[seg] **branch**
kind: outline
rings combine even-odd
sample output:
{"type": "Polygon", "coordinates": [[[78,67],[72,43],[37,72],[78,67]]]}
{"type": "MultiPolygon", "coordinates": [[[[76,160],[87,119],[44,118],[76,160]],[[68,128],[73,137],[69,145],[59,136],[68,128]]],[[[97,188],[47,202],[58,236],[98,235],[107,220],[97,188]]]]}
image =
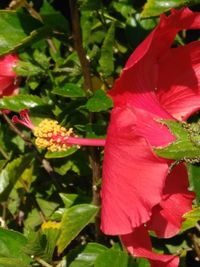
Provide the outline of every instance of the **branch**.
{"type": "Polygon", "coordinates": [[[78,55],[80,62],[82,70],[84,81],[84,88],[86,92],[86,93],[90,90],[92,90],[92,85],[90,71],[90,65],[89,61],[86,56],[82,43],[82,35],[80,25],[79,11],[77,5],[77,1],[75,0],[70,0],[70,8],[72,25],[73,33],[73,37],[75,49],[78,55]]]}
{"type": "MultiPolygon", "coordinates": [[[[82,35],[81,31],[80,24],[79,12],[76,0],[70,0],[70,7],[72,26],[73,34],[74,46],[79,58],[82,70],[84,81],[84,85],[83,85],[86,93],[88,93],[88,91],[93,91],[91,79],[90,66],[90,64],[83,47],[82,40],[82,35]]],[[[98,185],[99,181],[101,177],[101,168],[99,156],[99,151],[97,148],[91,147],[89,149],[89,157],[92,170],[92,185],[93,201],[92,199],[93,204],[99,206],[100,204],[100,189],[98,185]]],[[[101,237],[100,226],[99,228],[100,222],[100,215],[97,215],[96,218],[95,227],[95,231],[96,239],[97,241],[102,238],[101,237]]],[[[91,123],[94,122],[94,117],[92,113],[90,113],[90,119],[89,117],[91,123]]]]}

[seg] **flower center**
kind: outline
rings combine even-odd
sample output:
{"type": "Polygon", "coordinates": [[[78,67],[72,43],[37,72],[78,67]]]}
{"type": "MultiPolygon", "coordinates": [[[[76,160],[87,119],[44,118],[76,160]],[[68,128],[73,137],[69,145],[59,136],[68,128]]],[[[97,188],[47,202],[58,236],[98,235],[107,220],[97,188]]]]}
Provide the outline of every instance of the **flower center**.
{"type": "Polygon", "coordinates": [[[93,138],[83,138],[76,136],[73,132],[72,127],[68,130],[60,125],[59,125],[57,121],[49,119],[44,119],[36,128],[31,121],[27,109],[20,111],[20,118],[17,116],[13,116],[12,121],[15,123],[19,123],[27,127],[32,130],[34,135],[36,138],[35,143],[38,148],[45,148],[51,152],[60,151],[65,151],[74,145],[79,148],[81,145],[86,146],[105,146],[105,139],[93,138]]]}
{"type": "Polygon", "coordinates": [[[38,126],[33,129],[33,133],[36,138],[35,143],[39,148],[46,148],[50,151],[52,152],[57,151],[62,151],[67,150],[67,148],[72,146],[73,145],[67,143],[68,138],[70,137],[74,137],[73,131],[71,127],[69,130],[68,130],[60,125],[59,125],[57,121],[48,119],[44,119],[38,126]]]}

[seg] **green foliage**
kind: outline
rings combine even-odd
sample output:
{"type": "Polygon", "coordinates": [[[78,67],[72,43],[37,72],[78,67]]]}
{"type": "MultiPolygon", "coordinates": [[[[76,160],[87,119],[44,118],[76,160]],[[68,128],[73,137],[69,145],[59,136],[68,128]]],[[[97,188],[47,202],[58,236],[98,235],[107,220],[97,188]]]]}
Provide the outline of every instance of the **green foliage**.
{"type": "Polygon", "coordinates": [[[92,112],[96,112],[105,111],[112,107],[112,101],[110,97],[106,96],[105,92],[102,90],[100,89],[96,91],[91,98],[87,101],[86,106],[88,110],[92,112]]]}
{"type": "Polygon", "coordinates": [[[28,108],[28,109],[37,107],[41,107],[45,108],[46,105],[47,107],[47,103],[46,103],[39,97],[35,95],[32,95],[23,94],[19,95],[13,96],[8,96],[0,99],[0,108],[3,109],[8,109],[12,111],[18,112],[24,109],[28,108]]]}
{"type": "Polygon", "coordinates": [[[110,76],[113,73],[114,69],[114,64],[113,49],[114,41],[115,25],[116,24],[112,23],[105,37],[101,50],[101,56],[99,60],[100,67],[100,71],[106,76],[110,76]]]}
{"type": "Polygon", "coordinates": [[[192,134],[189,130],[189,127],[187,130],[187,124],[174,121],[163,121],[163,124],[166,124],[169,128],[172,133],[176,138],[176,140],[166,147],[162,148],[155,149],[155,152],[160,156],[164,157],[164,158],[180,160],[183,159],[194,159],[199,157],[199,146],[193,141],[192,140],[192,134]]]}
{"type": "MultiPolygon", "coordinates": [[[[0,1],[0,56],[13,52],[19,56],[19,60],[13,69],[17,76],[14,80],[14,84],[19,84],[19,94],[0,97],[1,118],[0,123],[0,225],[0,267],[38,267],[42,266],[73,267],[149,267],[148,260],[131,257],[122,247],[118,238],[103,235],[100,231],[100,198],[102,163],[104,154],[102,146],[94,148],[71,146],[65,151],[45,151],[36,147],[34,134],[27,128],[12,123],[12,116],[24,109],[29,109],[33,125],[38,126],[42,119],[51,118],[67,129],[73,128],[73,137],[80,136],[91,138],[105,138],[111,110],[113,104],[108,92],[119,75],[127,59],[132,52],[158,23],[160,13],[167,11],[172,7],[178,8],[188,6],[199,4],[199,0],[188,1],[184,0],[159,1],[155,0],[140,1],[120,0],[77,0],[67,1],[45,0],[29,1],[18,0],[14,1],[0,1]],[[77,3],[78,10],[74,14],[70,3],[77,3]],[[7,6],[5,2],[9,2],[13,10],[7,6]]],[[[200,199],[199,136],[199,128],[191,138],[191,133],[185,125],[172,121],[159,122],[167,127],[177,139],[170,146],[154,150],[157,155],[178,161],[187,158],[190,189],[195,191],[196,197],[193,210],[184,215],[185,220],[180,233],[175,239],[161,240],[152,237],[154,249],[161,252],[181,253],[184,266],[187,252],[195,253],[194,246],[187,238],[197,230],[200,219],[199,203],[200,199]]],[[[176,39],[183,45],[191,39],[184,31],[176,39]]]]}
{"type": "Polygon", "coordinates": [[[92,205],[84,204],[80,204],[82,205],[77,205],[70,208],[65,211],[62,218],[61,225],[61,233],[57,243],[58,247],[58,252],[61,254],[66,247],[88,223],[94,218],[98,211],[98,208],[92,205]]]}
{"type": "Polygon", "coordinates": [[[52,93],[65,97],[72,97],[70,98],[77,97],[84,97],[85,95],[85,93],[83,89],[79,86],[75,84],[71,83],[63,83],[65,84],[61,84],[52,91],[52,93]]]}
{"type": "Polygon", "coordinates": [[[26,267],[30,266],[31,258],[28,256],[23,252],[23,247],[27,244],[27,240],[23,235],[18,232],[1,228],[0,229],[0,266],[9,267],[13,266],[19,267],[21,266],[26,267]]]}
{"type": "Polygon", "coordinates": [[[67,259],[69,263],[69,267],[89,267],[94,266],[94,264],[99,256],[105,251],[107,251],[107,248],[104,246],[100,244],[96,243],[88,243],[87,245],[78,247],[78,248],[70,252],[70,253],[67,258],[67,259]]]}
{"type": "Polygon", "coordinates": [[[112,265],[118,267],[134,267],[138,266],[134,262],[132,258],[128,256],[128,254],[124,252],[115,250],[113,248],[102,253],[101,254],[97,259],[94,265],[94,267],[108,267],[112,265]]]}
{"type": "Polygon", "coordinates": [[[182,226],[182,231],[185,231],[196,226],[197,225],[200,218],[200,208],[198,207],[199,208],[194,208],[193,210],[189,212],[184,215],[185,220],[182,226]]]}
{"type": "Polygon", "coordinates": [[[50,152],[50,151],[45,154],[45,157],[50,159],[51,158],[61,158],[66,157],[70,155],[71,155],[76,152],[78,148],[74,146],[75,147],[72,147],[66,150],[67,151],[62,151],[50,152]]]}
{"type": "Polygon", "coordinates": [[[199,0],[172,0],[168,1],[162,0],[148,0],[144,7],[143,12],[142,10],[141,16],[142,18],[146,18],[155,16],[159,16],[160,14],[170,10],[170,9],[175,8],[180,8],[184,6],[189,6],[197,4],[199,4],[199,0]]]}
{"type": "Polygon", "coordinates": [[[40,32],[42,28],[42,24],[35,19],[28,15],[21,12],[9,11],[4,10],[0,10],[0,22],[1,26],[0,33],[0,55],[2,55],[11,52],[17,48],[18,48],[23,45],[28,43],[39,37],[39,32],[40,32]]]}
{"type": "Polygon", "coordinates": [[[32,155],[26,155],[26,156],[15,159],[11,162],[7,164],[5,168],[1,171],[0,176],[0,201],[5,201],[7,200],[9,195],[15,184],[20,177],[32,161],[32,155]]]}
{"type": "Polygon", "coordinates": [[[199,206],[200,200],[200,178],[199,180],[200,174],[200,168],[197,163],[197,165],[188,164],[188,171],[190,183],[191,189],[192,190],[196,192],[196,201],[199,206]]]}

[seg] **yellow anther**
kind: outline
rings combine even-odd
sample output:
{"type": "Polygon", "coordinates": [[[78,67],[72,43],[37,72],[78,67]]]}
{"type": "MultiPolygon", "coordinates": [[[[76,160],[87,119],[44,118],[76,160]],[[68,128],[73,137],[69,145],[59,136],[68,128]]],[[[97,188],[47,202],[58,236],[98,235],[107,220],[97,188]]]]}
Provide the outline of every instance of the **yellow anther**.
{"type": "Polygon", "coordinates": [[[44,119],[38,126],[39,127],[35,127],[33,132],[36,138],[35,143],[39,148],[47,148],[48,150],[53,152],[66,150],[71,146],[66,143],[68,138],[71,136],[74,136],[72,128],[68,130],[62,126],[59,125],[57,121],[52,120],[48,119],[44,119]]]}

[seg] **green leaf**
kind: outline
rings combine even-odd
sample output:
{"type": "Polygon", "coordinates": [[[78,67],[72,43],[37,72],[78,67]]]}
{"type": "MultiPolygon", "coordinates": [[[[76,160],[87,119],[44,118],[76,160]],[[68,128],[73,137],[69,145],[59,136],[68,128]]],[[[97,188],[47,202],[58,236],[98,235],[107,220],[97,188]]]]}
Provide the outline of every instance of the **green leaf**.
{"type": "Polygon", "coordinates": [[[182,216],[186,219],[185,220],[183,223],[181,228],[181,232],[185,231],[191,228],[195,227],[195,226],[200,219],[200,207],[193,209],[192,211],[188,212],[182,216]]]}
{"type": "Polygon", "coordinates": [[[41,215],[37,209],[33,209],[27,214],[27,218],[24,221],[25,230],[28,232],[33,231],[35,231],[36,227],[37,229],[38,227],[42,222],[42,220],[41,215]]]}
{"type": "Polygon", "coordinates": [[[35,19],[33,18],[29,15],[18,12],[5,10],[0,10],[0,26],[1,24],[0,31],[0,55],[2,55],[10,52],[29,42],[34,40],[40,32],[38,30],[42,28],[42,24],[35,19]]]}
{"type": "Polygon", "coordinates": [[[100,244],[96,243],[88,243],[87,245],[83,246],[81,246],[71,251],[67,256],[67,262],[69,262],[69,263],[68,267],[92,267],[96,260],[98,256],[102,253],[108,249],[104,246],[100,244]]]}
{"type": "Polygon", "coordinates": [[[195,145],[195,143],[191,141],[191,138],[188,131],[186,129],[186,124],[180,123],[181,122],[172,121],[168,120],[170,121],[162,121],[162,123],[168,126],[168,127],[172,133],[176,138],[176,140],[171,144],[163,148],[155,148],[154,150],[158,156],[160,156],[169,159],[181,160],[182,159],[189,159],[198,158],[200,155],[200,149],[199,147],[195,145]]]}
{"type": "Polygon", "coordinates": [[[38,198],[36,199],[39,206],[43,213],[44,213],[46,219],[47,218],[51,216],[51,215],[55,210],[58,206],[60,204],[51,201],[47,201],[47,200],[40,198],[38,198]]]}
{"type": "Polygon", "coordinates": [[[30,264],[26,264],[26,263],[19,259],[10,257],[10,258],[3,257],[2,259],[0,256],[0,267],[28,267],[32,266],[30,264]]]}
{"type": "Polygon", "coordinates": [[[113,48],[115,37],[115,25],[116,24],[112,23],[105,37],[103,44],[101,48],[101,56],[99,60],[99,65],[100,63],[101,70],[106,77],[111,75],[114,70],[114,61],[113,52],[113,48]]]}
{"type": "Polygon", "coordinates": [[[69,194],[61,193],[59,194],[66,208],[68,208],[73,205],[77,198],[78,198],[78,194],[69,194]]]}
{"type": "Polygon", "coordinates": [[[78,149],[76,146],[73,146],[71,147],[65,151],[61,151],[51,152],[50,151],[45,154],[45,158],[61,158],[66,157],[75,153],[78,149]]]}
{"type": "Polygon", "coordinates": [[[12,111],[18,112],[22,110],[22,109],[29,108],[27,109],[38,107],[43,107],[47,106],[47,102],[46,104],[40,97],[34,95],[30,95],[22,94],[21,95],[9,96],[4,97],[0,99],[0,109],[8,109],[12,111]]]}
{"type": "Polygon", "coordinates": [[[132,258],[126,253],[121,251],[110,249],[100,254],[95,262],[94,267],[108,267],[112,266],[119,267],[134,267],[138,266],[133,262],[132,258]]]}
{"type": "Polygon", "coordinates": [[[137,263],[137,267],[150,267],[150,264],[148,260],[143,258],[138,258],[136,259],[137,263]]]}
{"type": "Polygon", "coordinates": [[[45,252],[45,248],[47,245],[47,239],[45,235],[40,233],[41,232],[37,232],[35,237],[34,239],[29,241],[25,247],[24,245],[23,251],[27,254],[37,256],[45,260],[47,260],[48,257],[45,252]]]}
{"type": "Polygon", "coordinates": [[[74,97],[84,97],[85,95],[85,93],[83,89],[77,85],[72,83],[62,83],[64,84],[60,84],[60,86],[53,89],[52,93],[57,94],[55,95],[60,95],[60,96],[73,98],[74,97]]]}
{"type": "Polygon", "coordinates": [[[192,5],[199,4],[199,0],[167,0],[169,1],[163,0],[148,0],[146,4],[145,3],[144,8],[141,14],[142,19],[143,18],[147,18],[150,17],[159,16],[160,14],[170,10],[172,8],[179,8],[184,6],[188,6],[192,5]]]}
{"type": "Polygon", "coordinates": [[[113,104],[112,99],[106,95],[106,94],[103,90],[99,89],[100,90],[95,91],[94,95],[87,101],[86,106],[87,109],[92,112],[96,112],[105,111],[109,109],[110,108],[112,108],[113,104]]]}
{"type": "Polygon", "coordinates": [[[98,211],[98,209],[96,206],[88,204],[81,204],[72,207],[65,211],[62,218],[61,225],[61,234],[59,239],[57,243],[58,247],[58,253],[62,253],[63,251],[69,244],[80,232],[88,223],[90,223],[93,218],[94,218],[98,211]]]}
{"type": "Polygon", "coordinates": [[[8,266],[13,267],[15,266],[20,267],[19,263],[23,264],[20,266],[30,266],[27,264],[31,262],[31,258],[24,253],[22,249],[26,244],[27,240],[21,233],[10,230],[4,229],[5,228],[0,228],[0,266],[6,267],[8,266]],[[13,265],[10,264],[13,263],[13,265]],[[5,264],[8,263],[7,265],[5,264]]]}
{"type": "Polygon", "coordinates": [[[49,69],[50,65],[50,58],[45,55],[44,53],[40,52],[37,50],[35,50],[33,56],[35,61],[45,70],[49,69]]]}
{"type": "Polygon", "coordinates": [[[44,229],[43,228],[42,233],[46,236],[47,242],[45,248],[43,248],[46,256],[46,261],[48,262],[52,261],[54,251],[55,251],[57,241],[59,237],[60,233],[60,229],[54,228],[48,228],[44,229]]]}
{"type": "Polygon", "coordinates": [[[0,176],[0,201],[6,201],[9,195],[15,184],[20,177],[28,166],[32,160],[33,157],[31,155],[27,155],[29,156],[20,157],[7,164],[5,168],[1,171],[0,176]]]}
{"type": "Polygon", "coordinates": [[[22,61],[18,61],[17,65],[14,69],[17,74],[17,75],[22,76],[29,77],[41,74],[45,71],[40,67],[35,65],[30,62],[22,61]]]}
{"type": "Polygon", "coordinates": [[[23,249],[27,254],[37,256],[48,262],[51,262],[56,245],[56,243],[60,233],[60,230],[56,228],[46,228],[37,233],[34,239],[30,240],[29,241],[25,247],[23,249]]]}
{"type": "Polygon", "coordinates": [[[200,166],[196,165],[188,164],[187,168],[188,170],[190,185],[192,191],[195,191],[196,195],[196,198],[197,204],[200,204],[200,178],[199,180],[200,174],[200,166]]]}

